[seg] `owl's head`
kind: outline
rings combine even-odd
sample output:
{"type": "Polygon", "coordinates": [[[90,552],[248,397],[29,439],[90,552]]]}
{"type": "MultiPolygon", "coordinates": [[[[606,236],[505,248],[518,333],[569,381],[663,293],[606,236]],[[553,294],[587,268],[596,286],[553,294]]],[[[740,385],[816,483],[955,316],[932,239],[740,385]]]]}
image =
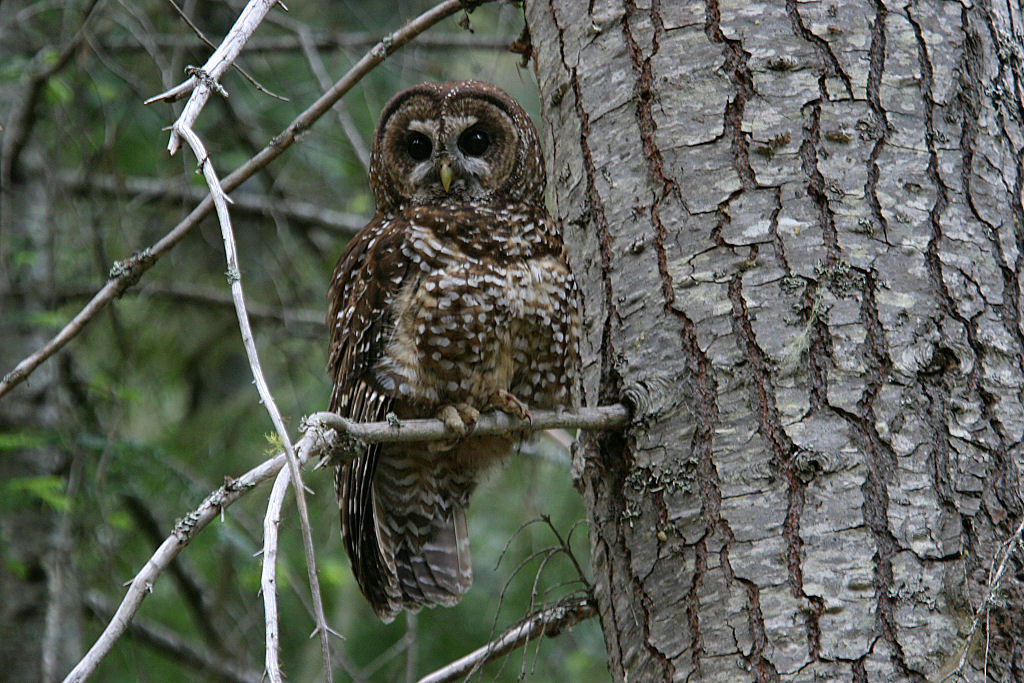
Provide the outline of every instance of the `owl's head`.
{"type": "Polygon", "coordinates": [[[478,80],[420,84],[395,95],[384,108],[374,136],[370,180],[379,212],[393,210],[402,205],[432,205],[442,203],[514,203],[543,204],[544,170],[540,147],[534,126],[521,106],[502,90],[478,80]]]}

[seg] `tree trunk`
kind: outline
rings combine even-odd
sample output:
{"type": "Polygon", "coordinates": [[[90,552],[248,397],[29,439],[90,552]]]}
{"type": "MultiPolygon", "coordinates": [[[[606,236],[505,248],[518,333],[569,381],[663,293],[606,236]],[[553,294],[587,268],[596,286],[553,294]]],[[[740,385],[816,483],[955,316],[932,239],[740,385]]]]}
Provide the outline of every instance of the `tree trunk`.
{"type": "MultiPolygon", "coordinates": [[[[0,678],[9,681],[58,681],[77,659],[81,649],[81,601],[73,561],[73,513],[70,508],[78,481],[79,461],[61,447],[58,434],[72,434],[74,396],[67,386],[68,359],[61,357],[40,369],[14,400],[0,401],[0,495],[4,509],[0,521],[0,662],[4,663],[0,678]]],[[[54,217],[49,210],[55,200],[42,168],[35,167],[23,178],[3,184],[1,232],[3,236],[2,261],[12,266],[0,276],[0,311],[7,311],[5,322],[0,323],[0,366],[10,368],[45,341],[48,330],[30,323],[29,317],[52,309],[54,217]]],[[[0,111],[6,111],[7,93],[0,92],[0,111]]]]}
{"type": "Polygon", "coordinates": [[[553,213],[562,221],[585,296],[586,397],[590,405],[625,400],[635,406],[635,423],[625,434],[590,438],[577,456],[575,471],[589,511],[595,588],[613,676],[619,681],[937,680],[958,668],[977,612],[982,611],[963,673],[971,679],[1024,680],[1024,552],[1012,552],[992,602],[985,600],[1022,515],[1024,340],[1020,310],[1024,252],[1021,10],[1013,3],[757,2],[594,2],[534,0],[526,8],[541,88],[553,213]]]}
{"type": "MultiPolygon", "coordinates": [[[[74,563],[72,499],[79,481],[80,460],[65,448],[75,436],[74,406],[79,403],[69,384],[70,360],[63,354],[38,370],[15,397],[0,401],[0,678],[6,681],[58,681],[77,659],[81,650],[81,600],[74,563]]],[[[54,288],[59,247],[54,168],[48,167],[30,136],[43,95],[40,73],[60,59],[70,59],[70,52],[57,60],[30,62],[19,80],[4,79],[0,84],[0,323],[0,367],[9,369],[45,342],[52,332],[33,318],[55,309],[54,288]]],[[[17,44],[26,38],[9,33],[2,39],[17,44]]],[[[67,8],[68,17],[75,16],[76,8],[67,8]]]]}

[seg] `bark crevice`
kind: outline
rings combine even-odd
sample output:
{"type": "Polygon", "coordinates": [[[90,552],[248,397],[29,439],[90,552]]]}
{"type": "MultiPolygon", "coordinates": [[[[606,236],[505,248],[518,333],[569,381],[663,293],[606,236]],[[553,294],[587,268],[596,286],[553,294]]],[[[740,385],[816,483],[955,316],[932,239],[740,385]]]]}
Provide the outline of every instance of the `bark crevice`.
{"type": "Polygon", "coordinates": [[[798,0],[786,0],[786,10],[791,22],[794,33],[810,43],[820,55],[825,66],[819,79],[819,91],[823,100],[829,99],[825,79],[830,75],[837,77],[842,81],[848,97],[853,100],[852,81],[847,73],[843,70],[839,61],[828,42],[806,27],[799,10],[798,0]]]}
{"type": "Polygon", "coordinates": [[[735,169],[739,177],[743,190],[751,190],[759,185],[749,158],[749,144],[742,128],[742,124],[747,102],[755,93],[749,65],[750,53],[743,49],[741,41],[725,37],[721,25],[721,16],[717,0],[706,0],[705,25],[705,32],[712,43],[721,44],[726,62],[725,67],[734,86],[734,97],[727,102],[723,118],[723,129],[725,138],[729,140],[733,155],[735,169]]]}

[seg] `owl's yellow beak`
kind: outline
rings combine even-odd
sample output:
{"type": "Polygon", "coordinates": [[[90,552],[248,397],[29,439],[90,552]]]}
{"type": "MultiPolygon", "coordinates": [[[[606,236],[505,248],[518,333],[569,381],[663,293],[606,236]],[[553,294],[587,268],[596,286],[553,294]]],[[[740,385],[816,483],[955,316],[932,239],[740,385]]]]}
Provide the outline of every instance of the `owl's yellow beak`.
{"type": "Polygon", "coordinates": [[[449,188],[453,179],[453,172],[451,166],[450,160],[446,158],[441,159],[440,173],[440,177],[442,185],[446,193],[449,191],[449,188]]]}

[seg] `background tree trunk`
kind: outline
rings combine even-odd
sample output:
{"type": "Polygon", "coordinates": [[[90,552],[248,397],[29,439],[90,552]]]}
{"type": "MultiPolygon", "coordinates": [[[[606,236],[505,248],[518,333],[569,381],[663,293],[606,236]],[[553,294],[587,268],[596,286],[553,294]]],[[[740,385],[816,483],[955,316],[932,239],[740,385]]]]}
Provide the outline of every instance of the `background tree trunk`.
{"type": "MultiPolygon", "coordinates": [[[[627,399],[637,407],[637,425],[622,436],[591,438],[574,465],[589,513],[596,589],[612,673],[619,680],[938,680],[958,666],[974,616],[988,594],[993,563],[1021,520],[1024,337],[1020,312],[1024,254],[1022,187],[1022,16],[1014,3],[756,2],[593,2],[536,0],[526,8],[538,68],[554,211],[564,224],[586,301],[586,396],[590,405],[627,399]]],[[[980,621],[965,674],[977,681],[986,662],[990,680],[1024,680],[1024,570],[1019,549],[1011,557],[988,616],[980,621]]]]}
{"type": "MultiPolygon", "coordinates": [[[[15,400],[0,401],[0,558],[0,659],[4,680],[48,682],[61,679],[78,658],[81,647],[80,597],[72,555],[72,497],[79,483],[81,461],[65,447],[72,442],[80,395],[74,395],[72,362],[64,355],[38,372],[15,400]]],[[[47,182],[50,171],[41,167],[38,157],[15,166],[10,144],[3,146],[4,159],[0,163],[0,233],[5,234],[0,256],[0,312],[4,312],[6,324],[0,325],[0,367],[9,368],[47,340],[49,330],[37,323],[54,307],[54,277],[56,234],[53,206],[55,184],[47,182]]],[[[16,82],[0,85],[0,113],[30,105],[36,96],[16,82]]],[[[12,116],[4,125],[11,128],[12,116]]]]}

